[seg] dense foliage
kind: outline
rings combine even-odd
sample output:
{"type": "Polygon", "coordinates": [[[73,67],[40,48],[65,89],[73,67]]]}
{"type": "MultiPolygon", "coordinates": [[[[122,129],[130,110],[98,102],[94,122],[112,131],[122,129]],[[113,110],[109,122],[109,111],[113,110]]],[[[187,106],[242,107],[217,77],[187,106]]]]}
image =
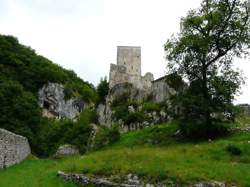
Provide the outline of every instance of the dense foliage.
{"type": "Polygon", "coordinates": [[[101,103],[105,103],[105,99],[108,94],[109,90],[109,82],[107,81],[107,77],[103,77],[105,78],[101,78],[100,82],[97,87],[97,92],[99,99],[98,97],[99,101],[97,102],[101,103]]]}
{"type": "Polygon", "coordinates": [[[33,150],[40,156],[45,157],[53,155],[58,147],[61,145],[68,144],[76,145],[80,150],[81,154],[82,153],[86,152],[88,148],[88,142],[91,134],[92,128],[89,124],[95,121],[95,111],[90,110],[86,110],[79,115],[79,119],[75,122],[71,120],[65,120],[59,121],[51,119],[44,119],[36,138],[35,139],[35,146],[33,146],[33,150]]]}
{"type": "Polygon", "coordinates": [[[120,139],[120,135],[119,128],[117,125],[114,125],[114,126],[110,128],[104,127],[99,127],[95,136],[94,140],[94,144],[92,146],[92,150],[100,149],[101,148],[108,145],[112,144],[116,142],[120,139]]]}
{"type": "Polygon", "coordinates": [[[71,121],[57,122],[45,119],[41,116],[41,110],[38,106],[37,94],[39,89],[45,84],[49,82],[54,82],[63,84],[65,87],[65,91],[66,99],[73,96],[77,96],[83,98],[85,101],[94,103],[96,101],[97,97],[96,91],[92,85],[82,80],[72,71],[66,70],[58,65],[54,64],[47,59],[35,53],[35,51],[28,47],[21,45],[15,37],[0,35],[0,106],[0,128],[4,128],[18,134],[24,135],[29,139],[33,152],[41,156],[47,156],[51,154],[60,143],[71,143],[79,146],[82,152],[85,148],[87,135],[90,130],[88,119],[93,118],[88,115],[86,116],[84,121],[81,116],[80,119],[76,124],[71,121]]]}
{"type": "Polygon", "coordinates": [[[214,126],[233,119],[235,110],[233,104],[234,97],[238,93],[243,80],[240,72],[233,68],[233,61],[234,57],[243,57],[248,53],[247,51],[250,47],[250,26],[249,5],[247,1],[235,0],[203,0],[199,9],[189,11],[188,15],[181,20],[181,30],[177,37],[169,39],[165,45],[166,56],[169,61],[168,68],[171,73],[175,73],[181,75],[183,79],[188,80],[189,86],[185,90],[181,91],[175,100],[182,110],[179,116],[179,122],[184,134],[190,136],[211,137],[221,132],[215,132],[218,128],[214,126]]]}

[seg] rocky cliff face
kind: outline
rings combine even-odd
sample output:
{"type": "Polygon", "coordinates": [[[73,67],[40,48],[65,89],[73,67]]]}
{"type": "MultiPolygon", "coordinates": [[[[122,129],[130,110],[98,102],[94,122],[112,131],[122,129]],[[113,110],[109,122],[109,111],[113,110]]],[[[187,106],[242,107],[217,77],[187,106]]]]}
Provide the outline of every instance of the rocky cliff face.
{"type": "Polygon", "coordinates": [[[89,105],[79,98],[72,98],[68,100],[65,100],[64,89],[63,85],[56,83],[47,83],[49,84],[43,86],[43,88],[39,90],[38,94],[39,98],[39,105],[43,110],[43,115],[50,118],[54,118],[55,117],[60,119],[61,118],[67,118],[72,119],[76,117],[81,111],[88,107],[88,106],[89,105]]]}
{"type": "Polygon", "coordinates": [[[108,95],[104,104],[99,104],[97,108],[97,115],[99,124],[103,126],[110,127],[114,124],[118,124],[121,132],[125,132],[138,129],[144,128],[161,122],[166,121],[168,117],[164,109],[156,111],[144,112],[142,109],[143,102],[149,98],[152,92],[146,92],[142,90],[138,89],[132,85],[128,83],[122,83],[116,85],[110,90],[108,95]],[[126,102],[119,105],[125,105],[119,107],[125,107],[129,101],[131,102],[137,103],[138,106],[128,105],[124,112],[123,110],[124,115],[127,115],[127,122],[123,119],[116,118],[114,114],[116,112],[112,106],[112,104],[118,100],[123,100],[125,97],[127,100],[126,102]]]}
{"type": "Polygon", "coordinates": [[[0,129],[0,169],[2,168],[6,168],[20,162],[27,157],[30,153],[30,147],[27,138],[23,137],[24,136],[17,135],[6,130],[2,129],[0,129]]]}

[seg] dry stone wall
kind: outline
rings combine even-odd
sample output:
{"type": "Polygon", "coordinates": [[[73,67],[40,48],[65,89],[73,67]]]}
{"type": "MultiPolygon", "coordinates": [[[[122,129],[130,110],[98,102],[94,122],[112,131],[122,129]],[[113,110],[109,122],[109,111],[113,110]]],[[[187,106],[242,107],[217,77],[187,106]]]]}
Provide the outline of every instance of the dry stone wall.
{"type": "Polygon", "coordinates": [[[13,133],[3,129],[0,129],[0,169],[2,168],[6,168],[11,166],[22,161],[23,160],[29,155],[31,151],[30,148],[27,138],[13,133]]]}

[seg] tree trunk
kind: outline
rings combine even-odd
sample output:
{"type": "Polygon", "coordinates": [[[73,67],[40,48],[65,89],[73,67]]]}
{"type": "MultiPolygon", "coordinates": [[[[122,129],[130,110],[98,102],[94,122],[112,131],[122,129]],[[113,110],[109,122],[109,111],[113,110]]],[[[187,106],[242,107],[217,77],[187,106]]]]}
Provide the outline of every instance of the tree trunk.
{"type": "Polygon", "coordinates": [[[209,102],[210,104],[210,99],[208,91],[208,87],[207,74],[207,69],[205,65],[202,68],[202,78],[203,76],[202,83],[202,91],[204,99],[204,107],[205,107],[203,111],[204,113],[205,120],[206,126],[210,126],[211,124],[211,118],[210,114],[211,114],[209,106],[210,105],[209,102]]]}

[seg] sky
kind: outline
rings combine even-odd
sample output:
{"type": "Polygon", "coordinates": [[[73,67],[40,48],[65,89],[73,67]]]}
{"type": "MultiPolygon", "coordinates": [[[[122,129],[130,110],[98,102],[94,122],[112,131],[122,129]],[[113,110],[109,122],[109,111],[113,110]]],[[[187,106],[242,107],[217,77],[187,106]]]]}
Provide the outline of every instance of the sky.
{"type": "MultiPolygon", "coordinates": [[[[101,77],[108,76],[109,72],[110,63],[116,63],[117,46],[141,46],[142,50],[142,73],[153,72],[155,79],[165,75],[167,62],[164,58],[164,54],[163,45],[171,35],[177,33],[180,27],[180,19],[186,15],[189,10],[199,7],[201,0],[0,0],[0,33],[17,37],[22,44],[29,46],[34,49],[39,54],[68,69],[74,70],[78,76],[85,80],[97,85],[101,77]]],[[[239,59],[235,59],[235,66],[243,70],[246,80],[246,84],[242,89],[242,94],[236,98],[235,103],[250,103],[250,58],[243,60],[239,59]]]]}

